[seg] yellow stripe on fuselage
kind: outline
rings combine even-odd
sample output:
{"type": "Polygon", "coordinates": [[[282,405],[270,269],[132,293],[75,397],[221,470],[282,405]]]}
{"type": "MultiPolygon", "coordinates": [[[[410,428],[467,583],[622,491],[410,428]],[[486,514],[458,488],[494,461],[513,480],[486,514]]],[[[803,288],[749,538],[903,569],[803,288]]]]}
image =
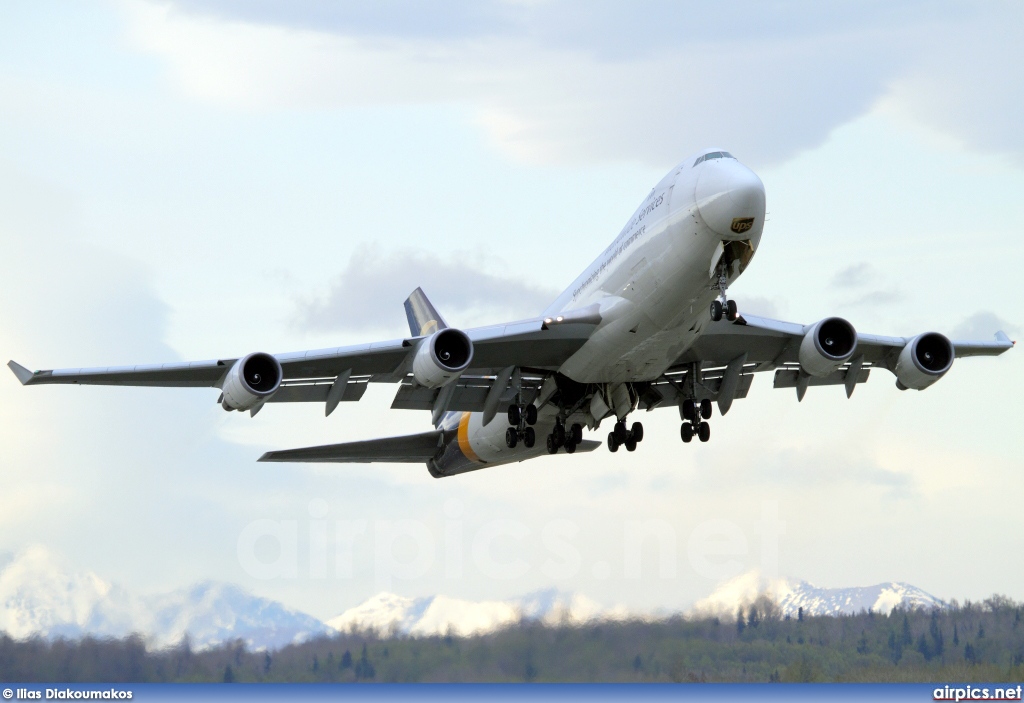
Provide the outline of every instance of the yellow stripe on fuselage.
{"type": "Polygon", "coordinates": [[[470,443],[468,433],[471,413],[464,412],[458,426],[458,442],[460,449],[467,459],[477,463],[484,463],[473,450],[470,443]]]}

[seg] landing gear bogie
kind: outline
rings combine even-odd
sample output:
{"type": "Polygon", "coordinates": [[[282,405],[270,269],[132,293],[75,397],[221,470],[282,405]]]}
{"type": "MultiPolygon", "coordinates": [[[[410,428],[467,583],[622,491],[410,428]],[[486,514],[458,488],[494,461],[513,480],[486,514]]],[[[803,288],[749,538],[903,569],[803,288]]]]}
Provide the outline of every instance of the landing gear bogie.
{"type": "Polygon", "coordinates": [[[610,451],[615,452],[621,446],[625,446],[628,452],[635,451],[637,444],[643,440],[644,433],[643,426],[640,422],[634,422],[631,428],[627,429],[626,424],[624,420],[620,420],[615,425],[612,432],[609,433],[608,447],[610,451]]]}
{"type": "Polygon", "coordinates": [[[523,432],[523,443],[526,448],[532,448],[535,444],[536,436],[534,428],[527,426],[523,432]]]}

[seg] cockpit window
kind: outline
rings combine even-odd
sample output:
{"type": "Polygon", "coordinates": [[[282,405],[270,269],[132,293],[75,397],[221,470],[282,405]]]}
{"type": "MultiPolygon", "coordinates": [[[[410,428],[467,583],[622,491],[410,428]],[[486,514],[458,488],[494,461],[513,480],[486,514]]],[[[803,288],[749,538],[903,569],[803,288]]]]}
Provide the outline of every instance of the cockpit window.
{"type": "Polygon", "coordinates": [[[728,152],[710,152],[699,157],[693,164],[694,167],[707,160],[723,158],[735,158],[728,152]]]}

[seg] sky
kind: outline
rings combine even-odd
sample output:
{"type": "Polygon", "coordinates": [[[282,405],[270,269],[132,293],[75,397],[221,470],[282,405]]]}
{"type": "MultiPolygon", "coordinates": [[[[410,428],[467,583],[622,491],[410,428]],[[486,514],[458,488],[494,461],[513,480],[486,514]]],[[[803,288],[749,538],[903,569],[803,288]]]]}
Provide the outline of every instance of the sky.
{"type": "MultiPolygon", "coordinates": [[[[111,0],[70,4],[44,1],[0,4],[0,354],[36,369],[233,357],[395,338],[405,333],[404,297],[421,285],[450,323],[465,327],[535,315],[603,249],[658,180],[683,157],[709,145],[728,149],[761,176],[767,191],[768,219],[758,255],[730,292],[744,310],[804,323],[839,314],[867,333],[906,335],[933,330],[955,337],[1022,334],[1024,233],[1024,8],[1018,3],[592,3],[531,0],[461,3],[376,3],[111,0]]],[[[436,481],[419,465],[304,466],[254,463],[262,451],[427,430],[428,413],[388,410],[395,388],[379,385],[325,419],[322,407],[267,406],[256,418],[220,410],[214,389],[22,388],[12,374],[0,374],[0,553],[43,544],[73,564],[140,592],[166,591],[204,580],[229,581],[317,616],[328,618],[380,591],[495,600],[553,587],[636,609],[685,609],[731,576],[754,568],[832,588],[904,580],[943,598],[980,599],[997,592],[1024,600],[1024,439],[1024,357],[1017,349],[995,359],[959,359],[945,379],[923,392],[898,392],[889,373],[878,371],[847,400],[841,388],[812,388],[802,403],[762,375],[726,417],[713,418],[711,443],[682,445],[674,409],[644,414],[645,439],[636,453],[561,455],[436,481]]]]}

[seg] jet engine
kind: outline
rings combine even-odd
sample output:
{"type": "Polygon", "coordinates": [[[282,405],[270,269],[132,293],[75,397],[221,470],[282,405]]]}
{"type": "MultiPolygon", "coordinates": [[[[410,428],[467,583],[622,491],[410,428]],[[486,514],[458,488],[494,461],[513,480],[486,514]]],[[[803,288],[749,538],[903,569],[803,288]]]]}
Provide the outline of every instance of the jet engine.
{"type": "Polygon", "coordinates": [[[843,318],[831,317],[822,320],[812,326],[804,336],[799,349],[799,361],[803,370],[811,376],[824,377],[837,370],[852,357],[857,345],[857,334],[853,326],[843,318]]]}
{"type": "Polygon", "coordinates": [[[282,367],[276,358],[266,353],[252,353],[235,362],[229,371],[222,385],[223,396],[221,403],[225,410],[236,410],[243,411],[252,409],[275,393],[280,386],[283,376],[282,367]]]}
{"type": "Polygon", "coordinates": [[[414,356],[412,366],[413,377],[419,385],[430,388],[437,388],[456,380],[469,365],[473,355],[473,345],[468,335],[460,330],[447,327],[432,334],[421,342],[414,356]]]}
{"type": "Polygon", "coordinates": [[[951,367],[955,354],[952,343],[942,334],[932,332],[919,335],[907,343],[899,355],[895,369],[897,380],[896,386],[901,390],[911,389],[922,390],[941,378],[951,367]]]}

